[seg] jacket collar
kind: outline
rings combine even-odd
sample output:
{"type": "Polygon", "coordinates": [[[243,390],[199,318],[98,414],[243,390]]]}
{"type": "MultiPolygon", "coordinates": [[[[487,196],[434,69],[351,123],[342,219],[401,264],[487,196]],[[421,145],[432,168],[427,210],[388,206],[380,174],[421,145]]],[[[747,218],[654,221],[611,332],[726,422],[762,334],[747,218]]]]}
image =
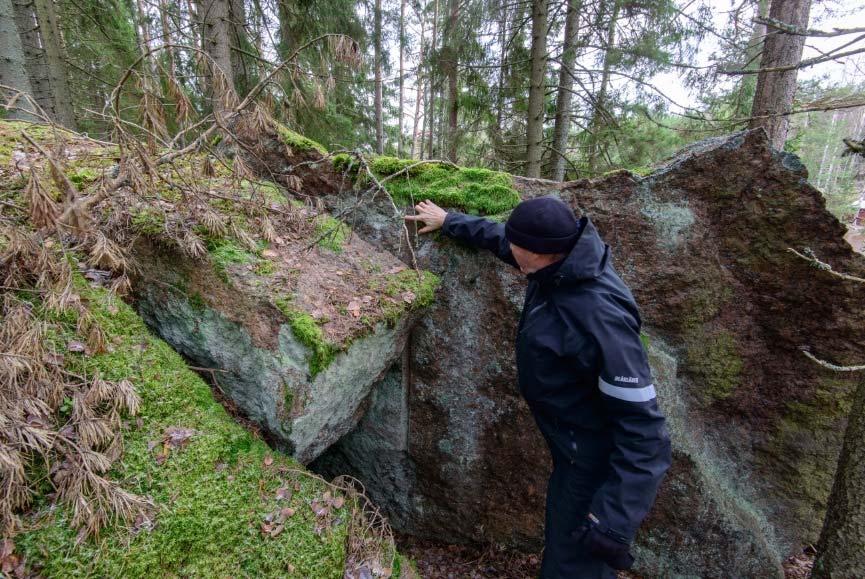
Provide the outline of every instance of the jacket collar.
{"type": "Polygon", "coordinates": [[[575,245],[564,259],[529,275],[529,278],[544,284],[551,282],[557,285],[574,284],[582,281],[596,278],[601,275],[609,259],[610,249],[601,239],[594,224],[584,215],[579,221],[581,232],[575,245]]]}

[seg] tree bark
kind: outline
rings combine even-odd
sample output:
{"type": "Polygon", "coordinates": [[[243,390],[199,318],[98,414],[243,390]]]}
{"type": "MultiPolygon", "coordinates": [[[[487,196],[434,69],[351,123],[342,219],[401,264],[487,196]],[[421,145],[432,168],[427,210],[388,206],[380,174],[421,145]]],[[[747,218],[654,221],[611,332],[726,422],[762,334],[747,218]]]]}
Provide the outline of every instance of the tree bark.
{"type": "Polygon", "coordinates": [[[406,0],[401,0],[400,7],[399,36],[399,100],[398,113],[399,117],[398,128],[398,156],[402,158],[404,147],[404,137],[403,133],[404,127],[404,76],[405,72],[404,68],[405,46],[405,18],[406,0]]]}
{"type": "Polygon", "coordinates": [[[612,61],[611,54],[616,41],[616,29],[620,8],[619,0],[612,0],[608,2],[611,10],[608,25],[601,83],[598,93],[595,99],[590,127],[588,159],[588,166],[590,173],[595,174],[601,152],[599,134],[604,124],[604,117],[607,113],[606,104],[612,61]]]}
{"type": "Polygon", "coordinates": [[[818,555],[813,567],[811,579],[865,577],[865,380],[861,380],[855,393],[832,491],[829,499],[826,517],[818,546],[818,555]]]}
{"type": "Polygon", "coordinates": [[[382,27],[381,0],[376,0],[374,11],[374,55],[375,95],[374,99],[376,134],[376,152],[383,155],[383,146],[384,142],[383,127],[382,84],[382,27]]]}
{"type": "Polygon", "coordinates": [[[24,54],[25,69],[29,78],[33,97],[39,106],[52,119],[56,118],[54,110],[54,99],[51,90],[48,70],[43,51],[37,23],[34,5],[32,0],[12,0],[15,16],[15,20],[19,33],[24,54]]]}
{"type": "Polygon", "coordinates": [[[75,129],[75,118],[73,108],[73,102],[68,82],[66,64],[63,58],[65,52],[54,6],[53,0],[34,0],[34,8],[37,20],[46,65],[54,104],[54,121],[70,129],[75,129]]]}
{"type": "Polygon", "coordinates": [[[422,132],[419,131],[422,101],[422,93],[424,90],[423,79],[419,77],[417,81],[416,90],[416,97],[413,124],[413,128],[410,155],[411,159],[415,157],[420,149],[421,143],[422,132]]]}
{"type": "Polygon", "coordinates": [[[565,23],[564,40],[560,69],[555,121],[554,125],[551,178],[557,181],[563,181],[565,174],[565,160],[563,156],[567,148],[567,142],[570,128],[571,98],[573,83],[573,67],[576,60],[579,28],[579,16],[581,9],[581,0],[567,0],[567,10],[565,23]]]}
{"type": "Polygon", "coordinates": [[[532,36],[530,57],[531,63],[531,70],[528,109],[527,124],[527,153],[526,176],[531,177],[540,177],[543,134],[545,90],[546,56],[546,41],[548,10],[548,0],[532,0],[532,36]]]}
{"type": "Polygon", "coordinates": [[[429,69],[429,99],[427,105],[427,116],[429,117],[428,146],[428,158],[433,158],[433,138],[435,118],[435,91],[437,83],[435,73],[435,68],[432,62],[432,56],[435,54],[437,46],[438,12],[439,0],[434,0],[434,6],[432,28],[432,34],[430,48],[429,69]]]}
{"type": "MultiPolygon", "coordinates": [[[[769,136],[772,146],[778,149],[782,149],[786,140],[789,124],[789,118],[781,114],[791,111],[796,90],[797,70],[795,69],[776,72],[759,72],[751,113],[750,128],[763,127],[769,136]]],[[[795,66],[800,62],[806,38],[802,35],[785,34],[773,29],[765,38],[760,66],[761,69],[785,66],[795,66]]],[[[772,0],[768,17],[805,30],[808,24],[811,0],[772,0]]]]}
{"type": "MultiPolygon", "coordinates": [[[[228,87],[234,87],[233,71],[230,44],[229,0],[202,0],[201,7],[199,11],[202,23],[202,38],[204,51],[210,56],[223,73],[228,87]]],[[[214,112],[222,112],[223,106],[218,89],[211,78],[211,87],[213,108],[214,112]]]]}
{"type": "Polygon", "coordinates": [[[448,123],[447,140],[448,146],[447,159],[456,164],[457,156],[458,90],[458,41],[457,28],[459,16],[459,0],[450,0],[448,35],[448,45],[445,57],[448,82],[448,123]]]}
{"type": "Polygon", "coordinates": [[[498,38],[498,42],[500,49],[498,68],[496,99],[496,117],[495,136],[494,141],[499,145],[501,144],[503,131],[504,103],[504,81],[508,50],[506,39],[506,30],[508,19],[508,6],[505,2],[499,5],[498,38]]]}
{"type": "MultiPolygon", "coordinates": [[[[33,91],[25,67],[25,59],[20,37],[13,14],[12,0],[0,0],[0,83],[32,96],[33,91]]],[[[20,120],[37,120],[34,116],[28,112],[33,110],[25,99],[19,99],[17,106],[26,110],[11,109],[8,113],[8,118],[20,120]]]]}
{"type": "Polygon", "coordinates": [[[249,45],[245,28],[246,18],[246,9],[244,0],[229,0],[229,17],[230,41],[229,50],[231,51],[232,73],[235,88],[240,96],[244,96],[249,88],[248,83],[248,74],[244,57],[242,53],[236,50],[231,50],[232,45],[243,50],[249,45]]]}

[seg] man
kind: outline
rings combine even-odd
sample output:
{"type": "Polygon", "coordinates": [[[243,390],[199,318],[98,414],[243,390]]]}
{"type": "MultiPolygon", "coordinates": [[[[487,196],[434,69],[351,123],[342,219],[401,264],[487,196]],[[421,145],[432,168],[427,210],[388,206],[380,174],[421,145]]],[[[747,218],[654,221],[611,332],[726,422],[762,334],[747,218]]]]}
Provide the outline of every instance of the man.
{"type": "Polygon", "coordinates": [[[672,457],[664,417],[658,407],[647,358],[640,337],[640,316],[631,293],[612,268],[610,251],[586,216],[577,221],[571,209],[559,199],[544,197],[520,202],[505,224],[444,210],[429,201],[420,202],[406,220],[423,222],[422,234],[441,229],[444,234],[474,246],[490,250],[505,262],[520,269],[529,281],[516,339],[519,387],[549,447],[554,467],[548,484],[545,527],[545,546],[541,572],[542,579],[587,579],[615,577],[615,569],[629,569],[634,562],[629,547],[640,524],[648,512],[672,457]]]}

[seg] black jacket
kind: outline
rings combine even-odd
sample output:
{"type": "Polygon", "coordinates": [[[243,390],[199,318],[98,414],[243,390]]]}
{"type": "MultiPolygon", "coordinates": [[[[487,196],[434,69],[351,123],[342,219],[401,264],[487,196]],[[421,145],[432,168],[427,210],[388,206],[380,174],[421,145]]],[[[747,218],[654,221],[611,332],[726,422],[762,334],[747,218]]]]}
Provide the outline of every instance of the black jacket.
{"type": "MultiPolygon", "coordinates": [[[[594,225],[584,216],[580,221],[582,232],[572,251],[563,260],[530,275],[516,341],[516,354],[520,389],[548,442],[574,461],[587,454],[608,456],[606,480],[592,498],[590,509],[599,530],[629,543],[654,501],[659,484],[671,461],[671,446],[664,418],[658,407],[647,357],[640,338],[640,317],[633,296],[612,267],[609,247],[601,240],[594,225]]],[[[457,213],[448,213],[442,231],[447,235],[477,247],[488,249],[508,264],[517,267],[501,223],[457,213]]]]}

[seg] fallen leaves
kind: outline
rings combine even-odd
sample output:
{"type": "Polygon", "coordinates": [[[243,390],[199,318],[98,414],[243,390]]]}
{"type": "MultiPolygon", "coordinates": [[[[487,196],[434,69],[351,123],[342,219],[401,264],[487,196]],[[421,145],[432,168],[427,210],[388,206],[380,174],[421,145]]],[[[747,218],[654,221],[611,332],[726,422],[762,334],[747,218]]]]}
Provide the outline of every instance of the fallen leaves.
{"type": "Polygon", "coordinates": [[[349,301],[348,305],[346,309],[352,316],[356,318],[360,317],[361,304],[360,301],[354,299],[349,301]]]}
{"type": "Polygon", "coordinates": [[[77,340],[73,340],[67,343],[67,351],[75,353],[85,353],[87,349],[85,343],[77,340]]]}
{"type": "Polygon", "coordinates": [[[162,465],[168,458],[172,450],[184,448],[188,444],[190,439],[198,433],[193,429],[177,427],[169,427],[165,429],[161,442],[151,441],[148,444],[148,450],[153,451],[157,446],[161,446],[155,457],[157,464],[162,465]]]}
{"type": "Polygon", "coordinates": [[[345,504],[345,498],[340,494],[334,495],[331,491],[327,491],[319,498],[313,499],[310,503],[310,507],[316,518],[314,532],[319,535],[327,529],[331,528],[333,524],[339,520],[335,516],[334,511],[342,508],[345,504]]]}
{"type": "Polygon", "coordinates": [[[285,507],[266,514],[263,521],[260,526],[260,530],[263,535],[274,538],[283,532],[285,526],[285,522],[295,514],[296,510],[290,507],[285,507]]]}
{"type": "Polygon", "coordinates": [[[10,577],[22,578],[27,576],[25,565],[25,558],[15,553],[15,547],[14,542],[10,539],[4,539],[0,544],[0,573],[4,577],[10,577]]]}

